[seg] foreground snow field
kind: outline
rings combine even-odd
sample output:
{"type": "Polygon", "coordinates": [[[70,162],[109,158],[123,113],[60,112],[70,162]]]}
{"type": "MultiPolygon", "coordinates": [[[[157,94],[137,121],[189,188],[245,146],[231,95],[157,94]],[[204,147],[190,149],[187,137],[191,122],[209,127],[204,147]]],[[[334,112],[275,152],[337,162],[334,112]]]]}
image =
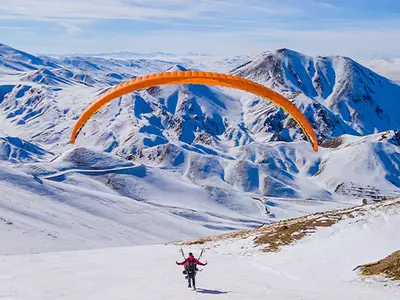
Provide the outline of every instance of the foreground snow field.
{"type": "MultiPolygon", "coordinates": [[[[207,260],[209,264],[197,277],[197,292],[188,289],[180,268],[174,262],[182,258],[179,252],[179,247],[172,245],[139,246],[80,251],[7,256],[0,256],[0,299],[34,299],[114,299],[279,299],[283,300],[300,299],[306,300],[310,299],[371,299],[394,300],[399,298],[400,284],[379,278],[367,279],[360,278],[352,269],[357,265],[379,259],[399,249],[400,241],[396,238],[400,224],[399,206],[384,210],[372,211],[364,215],[346,219],[331,227],[325,228],[293,245],[284,248],[278,253],[264,253],[259,249],[253,248],[251,240],[232,240],[207,245],[202,260],[207,260]]],[[[187,251],[200,252],[200,246],[184,249],[187,251]]]]}

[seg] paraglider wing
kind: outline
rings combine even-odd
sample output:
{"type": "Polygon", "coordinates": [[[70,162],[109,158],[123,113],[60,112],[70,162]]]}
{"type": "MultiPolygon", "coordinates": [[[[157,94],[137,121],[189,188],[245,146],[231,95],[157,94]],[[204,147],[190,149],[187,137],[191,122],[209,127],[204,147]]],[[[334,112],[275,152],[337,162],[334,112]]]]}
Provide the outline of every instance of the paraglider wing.
{"type": "Polygon", "coordinates": [[[237,89],[245,91],[254,94],[270,101],[284,110],[297,122],[313,147],[314,151],[318,151],[318,143],[315,132],[305,116],[301,112],[297,107],[284,97],[276,92],[262,85],[243,78],[231,75],[209,72],[185,71],[179,71],[175,72],[166,72],[149,75],[132,79],[122,83],[112,88],[103,94],[84,111],[76,123],[73,129],[70,141],[73,144],[82,128],[91,117],[105,105],[117,98],[123,95],[142,89],[154,86],[158,86],[170,84],[197,84],[219,86],[237,89]]]}

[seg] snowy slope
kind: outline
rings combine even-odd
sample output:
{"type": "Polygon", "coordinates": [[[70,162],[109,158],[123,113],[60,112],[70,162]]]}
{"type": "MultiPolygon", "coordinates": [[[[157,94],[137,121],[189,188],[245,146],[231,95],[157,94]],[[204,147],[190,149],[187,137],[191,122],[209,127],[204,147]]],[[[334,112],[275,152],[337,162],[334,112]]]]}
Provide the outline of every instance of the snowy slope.
{"type": "MultiPolygon", "coordinates": [[[[175,266],[174,260],[181,260],[179,247],[168,245],[146,246],[26,255],[1,256],[0,266],[4,274],[0,279],[0,296],[12,299],[80,299],[163,299],[264,299],[303,300],[320,299],[332,300],[341,299],[378,299],[393,300],[398,299],[399,285],[380,278],[368,279],[359,277],[358,273],[351,271],[355,266],[382,258],[398,249],[398,241],[394,238],[400,225],[399,206],[355,216],[330,227],[321,229],[315,234],[277,253],[264,253],[259,249],[253,248],[251,240],[231,240],[217,244],[207,244],[202,260],[209,262],[197,276],[197,292],[188,289],[180,267],[175,266]]],[[[197,255],[200,251],[200,246],[185,247],[185,252],[192,251],[197,255]]]]}
{"type": "Polygon", "coordinates": [[[215,187],[203,188],[156,168],[133,164],[128,161],[110,154],[99,153],[78,148],[46,163],[34,162],[0,167],[0,186],[3,196],[0,206],[0,216],[12,224],[1,224],[2,244],[0,248],[1,253],[25,253],[72,249],[82,249],[113,246],[147,244],[212,234],[218,232],[259,226],[269,220],[262,203],[246,195],[215,187]]]}
{"type": "MultiPolygon", "coordinates": [[[[208,154],[193,154],[186,150],[171,145],[161,161],[148,161],[145,166],[138,161],[133,163],[118,156],[77,148],[47,162],[32,162],[1,168],[0,186],[4,196],[0,206],[0,216],[6,221],[1,227],[3,243],[0,250],[5,255],[12,244],[11,253],[34,253],[43,251],[85,249],[112,246],[146,244],[207,235],[232,230],[257,227],[261,224],[314,212],[360,203],[363,198],[376,199],[395,196],[398,192],[399,164],[400,158],[392,135],[388,134],[385,138],[378,134],[369,138],[373,141],[361,141],[357,138],[349,138],[338,147],[326,149],[315,155],[306,143],[291,143],[289,148],[282,143],[261,148],[251,145],[242,149],[236,158],[224,159],[208,154]],[[387,158],[381,147],[386,147],[386,153],[392,153],[387,158]],[[312,198],[316,200],[300,201],[296,199],[312,198]],[[355,188],[346,186],[354,183],[358,184],[355,188]],[[356,149],[360,149],[355,155],[349,154],[356,149]],[[386,165],[390,161],[394,164],[390,167],[386,165]],[[340,171],[346,166],[346,174],[340,171]],[[359,176],[360,172],[369,176],[359,176]],[[359,145],[352,149],[351,144],[359,145]]],[[[142,155],[150,155],[151,148],[142,155]]]]}
{"type": "Polygon", "coordinates": [[[15,163],[40,161],[52,158],[52,154],[41,148],[33,144],[16,137],[4,136],[5,137],[0,136],[0,161],[6,161],[15,163]]]}
{"type": "Polygon", "coordinates": [[[400,153],[399,149],[400,143],[399,134],[395,135],[391,132],[386,132],[363,137],[343,136],[332,142],[330,146],[332,150],[330,153],[323,157],[319,170],[315,177],[323,181],[326,185],[338,188],[340,183],[355,183],[360,187],[372,187],[396,191],[396,187],[400,187],[400,153]],[[379,185],[379,179],[383,176],[388,180],[380,183],[389,185],[385,187],[379,185]],[[362,174],[365,176],[358,176],[362,174]]]}
{"type": "MultiPolygon", "coordinates": [[[[247,225],[246,217],[232,212],[228,220],[220,217],[215,205],[212,210],[197,213],[189,207],[159,206],[147,203],[141,199],[134,199],[124,196],[116,190],[115,186],[102,184],[113,174],[131,174],[132,180],[139,178],[143,168],[134,167],[109,171],[87,173],[76,171],[62,177],[67,177],[68,185],[58,178],[46,179],[35,178],[9,168],[1,167],[0,178],[0,186],[3,197],[0,205],[1,225],[2,242],[0,249],[1,254],[32,253],[60,250],[70,250],[129,245],[150,244],[184,238],[214,234],[220,230],[225,230],[229,226],[233,229],[244,228],[258,222],[249,220],[247,225]],[[224,228],[217,228],[222,220],[224,228]],[[214,223],[216,230],[212,229],[214,223]]],[[[164,179],[171,186],[175,182],[176,188],[180,188],[176,181],[164,179]]],[[[124,181],[113,178],[115,183],[124,183],[124,181]]],[[[199,195],[198,200],[205,196],[199,195]]]]}
{"type": "Polygon", "coordinates": [[[0,71],[5,71],[10,72],[15,74],[16,72],[21,71],[34,70],[46,66],[54,68],[55,67],[59,67],[55,63],[27,53],[10,47],[6,45],[0,43],[0,71]]]}

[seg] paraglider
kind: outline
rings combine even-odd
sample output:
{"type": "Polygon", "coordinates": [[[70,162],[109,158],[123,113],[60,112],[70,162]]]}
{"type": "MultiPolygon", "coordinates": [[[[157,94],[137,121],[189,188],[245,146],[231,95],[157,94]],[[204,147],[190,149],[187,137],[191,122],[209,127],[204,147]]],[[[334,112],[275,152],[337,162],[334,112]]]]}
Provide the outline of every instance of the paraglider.
{"type": "Polygon", "coordinates": [[[188,283],[188,288],[191,288],[193,285],[193,289],[196,290],[196,283],[195,278],[198,271],[197,265],[206,266],[208,262],[204,263],[203,264],[200,260],[204,250],[203,249],[198,259],[195,258],[192,252],[190,252],[188,258],[185,258],[185,256],[182,249],[180,250],[184,259],[184,261],[180,262],[175,261],[177,265],[184,266],[184,269],[183,274],[187,274],[186,279],[187,277],[188,283]]]}
{"type": "Polygon", "coordinates": [[[104,106],[113,100],[119,97],[137,90],[148,88],[154,86],[177,84],[197,84],[219,86],[237,89],[252,93],[265,99],[270,101],[284,110],[297,122],[303,131],[306,137],[313,147],[314,151],[318,152],[318,143],[315,132],[305,116],[301,112],[297,107],[284,97],[278,93],[258,83],[239,77],[231,75],[210,72],[192,71],[177,71],[175,72],[164,72],[145,76],[132,79],[115,86],[103,94],[84,111],[74,126],[70,140],[71,144],[75,143],[76,139],[86,122],[104,106]]]}

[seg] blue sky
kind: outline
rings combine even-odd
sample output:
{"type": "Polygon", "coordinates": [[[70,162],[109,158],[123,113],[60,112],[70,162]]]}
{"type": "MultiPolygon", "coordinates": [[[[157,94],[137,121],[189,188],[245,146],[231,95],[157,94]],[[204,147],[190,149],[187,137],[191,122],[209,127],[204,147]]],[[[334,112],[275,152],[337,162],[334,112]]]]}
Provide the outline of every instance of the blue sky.
{"type": "Polygon", "coordinates": [[[361,59],[381,55],[400,56],[400,0],[371,1],[367,0],[234,0],[11,0],[0,0],[0,42],[33,53],[91,53],[121,51],[150,52],[173,52],[179,54],[194,52],[222,55],[257,54],[263,51],[285,47],[312,55],[341,54],[361,59]]]}

